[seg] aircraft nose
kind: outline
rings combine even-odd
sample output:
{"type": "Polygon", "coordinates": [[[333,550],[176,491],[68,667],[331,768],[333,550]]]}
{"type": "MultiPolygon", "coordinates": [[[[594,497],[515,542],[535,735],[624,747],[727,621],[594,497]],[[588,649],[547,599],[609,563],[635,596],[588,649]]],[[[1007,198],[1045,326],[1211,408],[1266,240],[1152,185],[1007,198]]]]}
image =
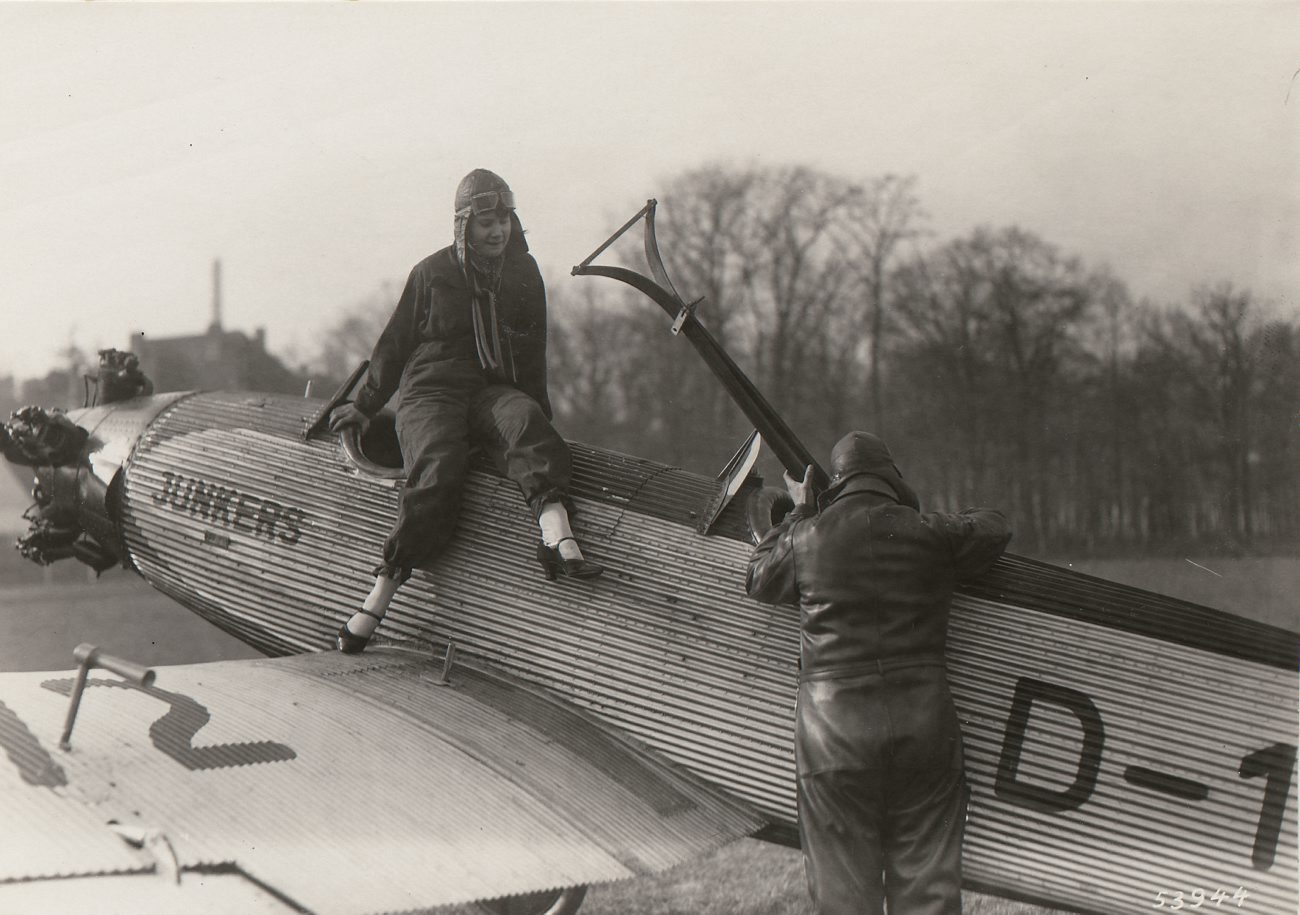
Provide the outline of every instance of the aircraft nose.
{"type": "Polygon", "coordinates": [[[18,542],[18,550],[27,558],[43,566],[71,556],[100,571],[126,560],[118,525],[115,482],[141,436],[156,417],[182,394],[143,397],[67,412],[28,406],[16,412],[0,430],[0,449],[8,461],[34,470],[33,503],[24,514],[30,528],[18,542]]]}

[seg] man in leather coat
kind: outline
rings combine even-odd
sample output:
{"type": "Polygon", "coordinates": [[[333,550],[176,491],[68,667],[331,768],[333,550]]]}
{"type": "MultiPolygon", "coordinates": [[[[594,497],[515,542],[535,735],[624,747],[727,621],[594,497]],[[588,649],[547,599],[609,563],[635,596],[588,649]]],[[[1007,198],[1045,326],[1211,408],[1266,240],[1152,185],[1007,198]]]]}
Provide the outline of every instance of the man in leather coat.
{"type": "Polygon", "coordinates": [[[746,578],[748,594],[767,603],[799,603],[801,616],[801,668],[796,721],[796,750],[800,833],[810,894],[819,913],[882,914],[887,899],[889,915],[961,912],[961,847],[967,800],[959,723],[946,676],[943,656],[954,585],[984,573],[1001,554],[1012,534],[1006,520],[997,510],[973,509],[958,513],[920,513],[917,496],[903,480],[883,440],[866,432],[845,435],[832,452],[832,480],[817,509],[811,502],[810,482],[785,477],[796,507],[758,542],[746,578]]]}

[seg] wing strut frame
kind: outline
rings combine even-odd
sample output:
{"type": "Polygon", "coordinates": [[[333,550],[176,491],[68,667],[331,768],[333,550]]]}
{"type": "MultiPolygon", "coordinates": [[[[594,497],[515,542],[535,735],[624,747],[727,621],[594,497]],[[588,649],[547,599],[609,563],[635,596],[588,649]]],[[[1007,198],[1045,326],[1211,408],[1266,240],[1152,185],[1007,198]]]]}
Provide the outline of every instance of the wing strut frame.
{"type": "Polygon", "coordinates": [[[829,479],[827,474],[780,415],[697,317],[696,310],[703,297],[688,303],[676,290],[669,277],[658,248],[654,218],[658,201],[651,198],[643,208],[570,272],[575,276],[596,275],[618,280],[640,291],[661,307],[673,320],[672,332],[684,334],[708,367],[757,430],[787,471],[796,478],[802,477],[805,468],[811,464],[814,483],[818,490],[825,489],[829,479]],[[653,279],[626,267],[596,265],[592,262],[635,225],[644,220],[644,251],[653,279]]]}

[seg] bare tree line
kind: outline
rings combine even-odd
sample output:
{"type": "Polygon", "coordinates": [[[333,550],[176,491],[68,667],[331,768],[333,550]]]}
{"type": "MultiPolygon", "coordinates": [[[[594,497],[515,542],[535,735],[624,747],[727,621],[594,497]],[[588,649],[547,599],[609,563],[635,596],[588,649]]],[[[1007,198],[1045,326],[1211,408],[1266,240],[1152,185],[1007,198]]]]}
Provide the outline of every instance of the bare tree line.
{"type": "MultiPolygon", "coordinates": [[[[887,437],[906,473],[930,506],[1001,505],[1014,517],[1021,552],[1202,549],[1234,551],[1292,545],[1300,532],[1296,413],[1300,371],[1296,322],[1269,318],[1267,304],[1227,282],[1193,291],[1187,302],[1165,307],[1134,301],[1122,280],[1019,228],[981,228],[962,238],[936,243],[928,238],[914,180],[891,175],[858,183],[805,168],[741,170],[711,167],[680,175],[661,196],[659,236],[670,273],[684,298],[704,297],[699,316],[818,455],[850,428],[872,429],[887,437]]],[[[749,428],[683,342],[670,336],[662,312],[612,283],[595,279],[552,284],[551,385],[562,428],[574,438],[708,472],[718,469],[749,428]]]]}

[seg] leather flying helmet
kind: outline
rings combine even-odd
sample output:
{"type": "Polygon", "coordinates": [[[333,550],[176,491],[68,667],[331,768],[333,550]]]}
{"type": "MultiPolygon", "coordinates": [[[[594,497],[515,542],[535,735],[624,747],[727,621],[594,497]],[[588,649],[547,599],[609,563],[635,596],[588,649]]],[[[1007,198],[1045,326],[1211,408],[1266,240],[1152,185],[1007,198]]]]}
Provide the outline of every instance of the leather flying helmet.
{"type": "Polygon", "coordinates": [[[458,185],[454,201],[454,247],[457,260],[464,270],[468,262],[468,251],[466,238],[468,221],[472,216],[490,212],[509,213],[512,229],[507,251],[527,252],[528,247],[520,221],[516,212],[514,196],[507,183],[497,174],[487,169],[477,168],[465,176],[458,185]]]}
{"type": "Polygon", "coordinates": [[[472,171],[462,179],[457,189],[454,202],[455,216],[462,217],[497,211],[505,212],[515,210],[514,196],[507,183],[499,176],[490,170],[479,168],[472,171]]]}
{"type": "Polygon", "coordinates": [[[885,442],[879,437],[868,432],[855,431],[847,434],[836,443],[831,454],[831,478],[830,485],[823,498],[830,499],[839,493],[850,479],[865,475],[875,477],[886,482],[900,503],[919,510],[919,500],[915,492],[904,481],[885,442]]]}

